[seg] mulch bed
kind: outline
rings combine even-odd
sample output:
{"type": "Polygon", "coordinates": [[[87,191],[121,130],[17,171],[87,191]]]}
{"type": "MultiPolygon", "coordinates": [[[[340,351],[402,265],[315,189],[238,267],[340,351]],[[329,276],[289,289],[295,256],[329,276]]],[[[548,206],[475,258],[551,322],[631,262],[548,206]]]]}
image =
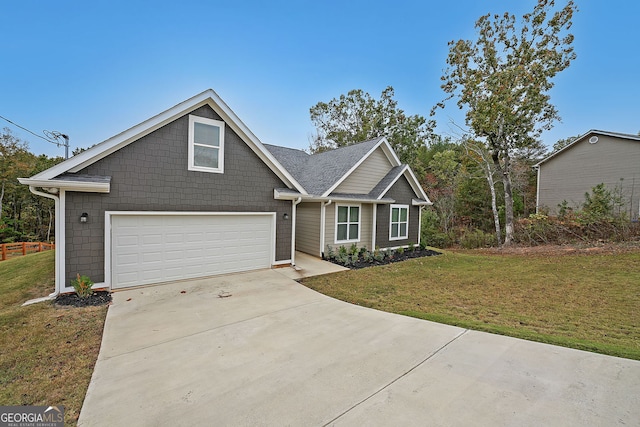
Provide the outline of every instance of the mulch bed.
{"type": "Polygon", "coordinates": [[[344,266],[351,269],[357,269],[375,266],[384,265],[416,258],[441,255],[441,253],[430,249],[417,249],[415,250],[405,250],[403,253],[396,251],[385,256],[383,260],[366,260],[362,254],[358,254],[357,259],[353,258],[347,265],[336,258],[325,259],[335,264],[344,266]]]}
{"type": "Polygon", "coordinates": [[[96,306],[106,305],[110,303],[112,299],[110,291],[96,291],[91,295],[81,299],[77,294],[73,293],[67,294],[62,294],[57,296],[54,302],[56,305],[63,306],[81,307],[96,306]]]}

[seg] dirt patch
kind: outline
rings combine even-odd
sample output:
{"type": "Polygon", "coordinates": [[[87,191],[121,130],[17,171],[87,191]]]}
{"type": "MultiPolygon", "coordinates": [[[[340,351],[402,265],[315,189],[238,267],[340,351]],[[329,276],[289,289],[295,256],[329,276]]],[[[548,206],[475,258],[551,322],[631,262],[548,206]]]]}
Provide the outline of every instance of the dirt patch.
{"type": "Polygon", "coordinates": [[[606,242],[591,244],[555,245],[523,246],[516,245],[508,247],[485,248],[469,250],[459,249],[453,249],[454,252],[464,252],[483,253],[495,255],[558,255],[556,256],[579,254],[614,254],[636,252],[640,252],[640,241],[629,241],[631,242],[611,243],[606,242]]]}
{"type": "Polygon", "coordinates": [[[91,295],[82,299],[76,294],[74,293],[58,295],[53,303],[59,306],[85,307],[106,305],[112,302],[112,298],[110,292],[104,291],[96,291],[91,295]]]}

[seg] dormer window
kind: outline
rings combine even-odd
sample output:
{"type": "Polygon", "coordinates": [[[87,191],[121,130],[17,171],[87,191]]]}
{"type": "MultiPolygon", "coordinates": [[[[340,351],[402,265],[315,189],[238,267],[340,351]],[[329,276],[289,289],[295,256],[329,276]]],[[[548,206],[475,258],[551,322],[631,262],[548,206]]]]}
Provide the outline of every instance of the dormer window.
{"type": "Polygon", "coordinates": [[[224,122],[206,118],[190,115],[189,118],[189,154],[189,161],[188,170],[217,173],[223,173],[224,157],[224,122]]]}

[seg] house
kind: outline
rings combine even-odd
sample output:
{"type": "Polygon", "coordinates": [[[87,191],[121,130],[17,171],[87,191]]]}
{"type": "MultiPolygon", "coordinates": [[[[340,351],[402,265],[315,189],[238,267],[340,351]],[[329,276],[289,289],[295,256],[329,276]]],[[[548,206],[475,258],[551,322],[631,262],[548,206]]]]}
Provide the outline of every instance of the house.
{"type": "Polygon", "coordinates": [[[537,209],[548,209],[551,214],[558,214],[558,206],[566,200],[567,206],[576,209],[585,202],[585,194],[598,184],[604,183],[610,191],[619,191],[624,201],[623,211],[633,220],[638,220],[640,205],[640,136],[595,130],[590,130],[562,149],[544,159],[534,166],[537,170],[537,209]]]}
{"type": "Polygon", "coordinates": [[[328,245],[355,244],[368,247],[397,247],[419,242],[420,208],[431,203],[408,166],[402,165],[384,137],[328,153],[309,155],[299,150],[264,145],[259,140],[213,90],[207,90],[37,175],[18,179],[35,194],[56,200],[56,293],[74,291],[69,282],[78,274],[90,276],[98,288],[118,289],[185,279],[295,264],[295,251],[300,250],[320,256],[328,245]]]}

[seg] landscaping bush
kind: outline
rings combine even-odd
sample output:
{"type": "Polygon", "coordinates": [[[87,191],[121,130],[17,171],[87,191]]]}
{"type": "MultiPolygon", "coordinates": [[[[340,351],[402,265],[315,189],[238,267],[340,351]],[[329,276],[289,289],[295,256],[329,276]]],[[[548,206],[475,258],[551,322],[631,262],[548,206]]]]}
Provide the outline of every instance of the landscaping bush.
{"type": "Polygon", "coordinates": [[[468,230],[461,236],[460,240],[460,244],[463,248],[468,249],[472,249],[495,246],[497,245],[496,236],[493,234],[485,232],[479,229],[472,230],[468,230]]]}
{"type": "Polygon", "coordinates": [[[440,253],[426,248],[426,246],[422,245],[411,245],[407,248],[402,247],[392,250],[393,249],[381,250],[376,247],[374,251],[370,251],[365,248],[361,248],[358,250],[353,250],[353,245],[349,250],[344,246],[340,246],[336,252],[329,244],[325,253],[323,259],[350,268],[362,268],[377,265],[383,265],[395,262],[407,260],[413,258],[423,257],[427,256],[440,255],[440,253]]]}

